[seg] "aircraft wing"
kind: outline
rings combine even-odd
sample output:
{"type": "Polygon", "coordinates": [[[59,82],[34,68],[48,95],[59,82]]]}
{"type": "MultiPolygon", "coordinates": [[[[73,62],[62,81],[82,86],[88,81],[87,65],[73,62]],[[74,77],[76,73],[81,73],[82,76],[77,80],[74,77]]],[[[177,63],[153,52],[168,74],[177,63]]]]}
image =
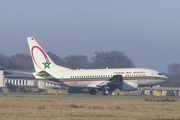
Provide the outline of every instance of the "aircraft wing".
{"type": "Polygon", "coordinates": [[[105,86],[112,85],[116,86],[121,85],[122,81],[123,83],[123,79],[122,75],[115,75],[107,81],[104,82],[98,85],[99,86],[105,86]]]}
{"type": "Polygon", "coordinates": [[[114,75],[113,77],[106,81],[102,82],[94,82],[90,83],[87,87],[93,87],[91,88],[101,87],[99,88],[106,86],[118,86],[122,84],[123,80],[123,79],[122,75],[114,75]]]}

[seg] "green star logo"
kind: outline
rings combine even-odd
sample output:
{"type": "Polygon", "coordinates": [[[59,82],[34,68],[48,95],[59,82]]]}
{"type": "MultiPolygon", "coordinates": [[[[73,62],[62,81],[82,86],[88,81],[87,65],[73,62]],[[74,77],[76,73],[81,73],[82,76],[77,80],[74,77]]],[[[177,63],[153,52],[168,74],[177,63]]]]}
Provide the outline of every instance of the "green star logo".
{"type": "Polygon", "coordinates": [[[41,64],[45,65],[44,66],[44,69],[49,68],[50,70],[50,65],[51,63],[46,60],[46,62],[41,64]]]}

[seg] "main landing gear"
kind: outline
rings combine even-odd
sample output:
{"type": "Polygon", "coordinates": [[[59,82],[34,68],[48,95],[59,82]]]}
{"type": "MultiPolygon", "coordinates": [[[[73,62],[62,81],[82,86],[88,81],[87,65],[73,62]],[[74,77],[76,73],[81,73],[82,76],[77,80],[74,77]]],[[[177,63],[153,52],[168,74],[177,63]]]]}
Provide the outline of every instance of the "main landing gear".
{"type": "Polygon", "coordinates": [[[96,95],[97,91],[94,89],[92,89],[89,91],[90,95],[96,95]]]}
{"type": "MultiPolygon", "coordinates": [[[[92,95],[96,95],[97,93],[98,92],[94,89],[90,89],[92,90],[89,90],[89,94],[92,95]]],[[[107,95],[111,92],[107,90],[103,90],[102,93],[103,95],[107,95]]]]}

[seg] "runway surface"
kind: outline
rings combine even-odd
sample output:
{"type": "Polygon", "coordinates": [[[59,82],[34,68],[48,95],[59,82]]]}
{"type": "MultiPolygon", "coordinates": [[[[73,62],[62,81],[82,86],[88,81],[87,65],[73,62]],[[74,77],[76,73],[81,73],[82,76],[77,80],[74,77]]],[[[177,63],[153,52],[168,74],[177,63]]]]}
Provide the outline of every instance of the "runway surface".
{"type": "Polygon", "coordinates": [[[0,93],[0,99],[29,99],[46,100],[119,100],[123,101],[124,99],[124,101],[128,100],[132,101],[130,100],[137,100],[154,99],[173,99],[179,101],[180,101],[180,97],[178,96],[162,96],[158,97],[154,96],[147,96],[143,95],[139,96],[132,95],[124,96],[114,96],[110,95],[104,96],[99,94],[97,95],[81,94],[75,94],[59,95],[42,94],[37,93],[33,94],[27,93],[0,93]]]}

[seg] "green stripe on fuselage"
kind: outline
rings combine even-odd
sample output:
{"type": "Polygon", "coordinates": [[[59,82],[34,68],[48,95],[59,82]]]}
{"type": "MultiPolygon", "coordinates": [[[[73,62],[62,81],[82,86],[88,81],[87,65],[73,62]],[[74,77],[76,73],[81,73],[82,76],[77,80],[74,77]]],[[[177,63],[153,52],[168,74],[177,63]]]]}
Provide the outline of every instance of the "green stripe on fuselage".
{"type": "MultiPolygon", "coordinates": [[[[91,81],[96,80],[104,79],[108,80],[112,77],[100,77],[96,78],[93,77],[89,78],[52,78],[48,80],[93,80],[91,81]]],[[[149,78],[150,80],[150,78],[157,79],[164,79],[162,77],[152,76],[154,77],[150,76],[131,76],[127,77],[123,77],[123,79],[134,79],[132,78],[137,79],[141,79],[145,78],[145,79],[149,78]]]]}

